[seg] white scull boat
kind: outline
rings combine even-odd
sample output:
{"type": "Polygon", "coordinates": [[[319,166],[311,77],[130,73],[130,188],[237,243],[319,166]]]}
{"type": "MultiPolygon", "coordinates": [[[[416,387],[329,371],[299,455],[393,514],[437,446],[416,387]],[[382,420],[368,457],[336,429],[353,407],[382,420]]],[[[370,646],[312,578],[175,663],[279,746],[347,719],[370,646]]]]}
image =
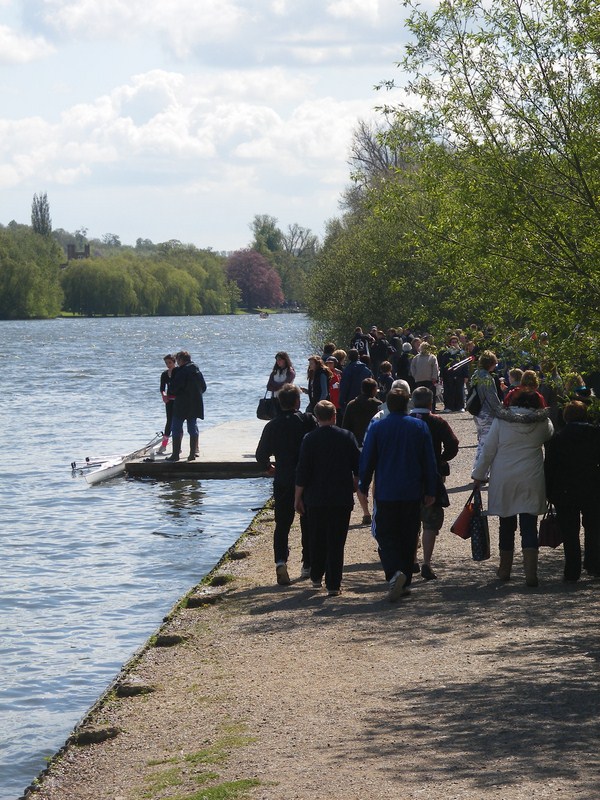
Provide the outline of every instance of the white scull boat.
{"type": "Polygon", "coordinates": [[[124,455],[92,458],[86,458],[84,463],[71,462],[72,476],[78,475],[83,476],[89,485],[94,485],[125,473],[125,465],[130,461],[147,456],[152,457],[155,453],[162,440],[162,433],[157,433],[153,439],[141,448],[124,455]]]}

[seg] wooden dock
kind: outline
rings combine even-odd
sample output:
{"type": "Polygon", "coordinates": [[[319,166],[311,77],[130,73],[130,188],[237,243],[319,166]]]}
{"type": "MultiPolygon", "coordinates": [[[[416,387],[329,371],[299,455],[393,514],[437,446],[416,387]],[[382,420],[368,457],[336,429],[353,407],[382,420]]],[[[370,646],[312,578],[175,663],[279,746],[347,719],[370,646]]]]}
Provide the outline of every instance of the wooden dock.
{"type": "Polygon", "coordinates": [[[165,460],[170,453],[170,444],[165,456],[156,456],[154,460],[140,459],[126,463],[126,474],[137,477],[147,477],[163,480],[186,478],[222,479],[264,477],[265,473],[260,470],[254,456],[265,422],[254,419],[228,422],[212,428],[200,429],[199,443],[200,454],[196,461],[187,462],[189,451],[189,438],[184,434],[182,445],[181,460],[176,463],[165,460]]]}

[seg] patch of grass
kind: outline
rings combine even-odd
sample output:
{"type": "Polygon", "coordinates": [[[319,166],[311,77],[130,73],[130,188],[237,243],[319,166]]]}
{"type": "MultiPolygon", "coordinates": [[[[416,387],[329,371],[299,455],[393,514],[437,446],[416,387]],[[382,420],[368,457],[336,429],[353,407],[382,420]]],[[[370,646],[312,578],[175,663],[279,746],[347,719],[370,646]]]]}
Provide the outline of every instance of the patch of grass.
{"type": "Polygon", "coordinates": [[[249,790],[260,785],[259,779],[244,779],[235,781],[227,781],[211,787],[206,787],[190,795],[181,795],[171,800],[234,800],[247,797],[249,790]]]}
{"type": "Polygon", "coordinates": [[[147,766],[160,766],[166,764],[173,764],[178,763],[179,759],[176,757],[170,757],[172,758],[161,759],[157,759],[151,760],[147,762],[147,766]]]}
{"type": "Polygon", "coordinates": [[[181,771],[180,767],[175,767],[168,770],[153,774],[147,776],[145,780],[148,785],[148,792],[143,795],[149,797],[170,787],[180,786],[182,783],[181,771]]]}
{"type": "Polygon", "coordinates": [[[246,746],[257,740],[253,737],[245,734],[246,726],[242,723],[228,720],[220,726],[222,734],[213,744],[209,744],[210,738],[205,740],[207,747],[196,752],[147,762],[147,767],[162,766],[173,764],[178,765],[146,776],[145,781],[148,787],[141,796],[146,800],[160,796],[166,800],[235,800],[245,798],[251,788],[260,785],[260,781],[254,778],[219,782],[221,775],[202,766],[223,763],[227,761],[235,748],[246,746]],[[191,794],[174,795],[167,791],[172,787],[181,786],[187,779],[203,787],[191,794]]]}
{"type": "Polygon", "coordinates": [[[184,760],[192,765],[203,764],[221,763],[227,759],[229,750],[236,747],[243,747],[255,741],[253,737],[237,734],[231,734],[225,736],[207,748],[185,756],[184,760]]]}
{"type": "Polygon", "coordinates": [[[213,780],[219,780],[219,774],[214,772],[203,772],[194,776],[194,781],[199,784],[203,784],[213,780]]]}

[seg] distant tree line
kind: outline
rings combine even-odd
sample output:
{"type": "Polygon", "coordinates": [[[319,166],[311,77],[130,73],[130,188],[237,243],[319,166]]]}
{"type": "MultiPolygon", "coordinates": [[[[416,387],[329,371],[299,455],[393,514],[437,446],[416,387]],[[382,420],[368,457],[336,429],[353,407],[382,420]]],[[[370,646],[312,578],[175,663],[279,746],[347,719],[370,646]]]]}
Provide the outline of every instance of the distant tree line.
{"type": "Polygon", "coordinates": [[[296,225],[290,227],[287,233],[280,231],[273,217],[257,216],[251,226],[255,239],[248,248],[228,255],[172,240],[157,244],[139,237],[134,247],[122,245],[118,235],[109,233],[98,239],[88,239],[85,227],[71,233],[62,229],[52,230],[48,199],[44,193],[33,198],[31,227],[13,222],[0,227],[0,319],[48,318],[66,312],[84,315],[189,315],[234,313],[240,308],[251,309],[303,304],[305,279],[314,261],[318,248],[317,237],[296,225]],[[67,261],[66,252],[73,246],[77,257],[67,261]],[[90,258],[80,257],[88,246],[90,258]]]}

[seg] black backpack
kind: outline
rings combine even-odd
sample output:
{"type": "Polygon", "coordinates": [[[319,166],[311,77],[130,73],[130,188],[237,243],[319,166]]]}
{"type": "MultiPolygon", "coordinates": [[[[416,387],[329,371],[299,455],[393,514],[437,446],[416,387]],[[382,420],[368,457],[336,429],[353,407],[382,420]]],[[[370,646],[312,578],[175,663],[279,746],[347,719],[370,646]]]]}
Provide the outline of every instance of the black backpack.
{"type": "Polygon", "coordinates": [[[467,395],[465,407],[468,412],[474,416],[478,416],[482,409],[483,405],[475,384],[472,384],[467,395]]]}

